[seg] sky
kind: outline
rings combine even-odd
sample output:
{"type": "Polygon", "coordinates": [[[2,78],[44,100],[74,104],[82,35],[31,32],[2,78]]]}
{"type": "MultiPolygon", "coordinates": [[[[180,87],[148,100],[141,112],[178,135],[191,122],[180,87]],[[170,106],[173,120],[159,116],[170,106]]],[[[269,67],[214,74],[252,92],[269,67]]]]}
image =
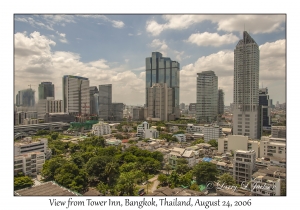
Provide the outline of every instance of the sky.
{"type": "Polygon", "coordinates": [[[225,105],[229,105],[233,100],[234,49],[240,39],[244,30],[248,31],[260,48],[260,68],[259,81],[260,87],[268,87],[270,97],[275,105],[278,100],[280,104],[286,101],[286,15],[200,15],[194,14],[182,15],[137,15],[97,15],[28,15],[14,14],[14,94],[23,89],[31,88],[36,90],[36,99],[38,94],[38,85],[42,82],[49,81],[55,85],[55,99],[62,99],[62,76],[67,75],[75,75],[89,78],[91,86],[98,86],[102,84],[113,84],[113,102],[122,102],[128,105],[143,105],[145,101],[145,57],[151,57],[151,52],[161,52],[164,57],[168,57],[180,63],[180,103],[196,103],[196,83],[197,73],[208,70],[213,70],[218,78],[218,87],[224,90],[225,105]]]}

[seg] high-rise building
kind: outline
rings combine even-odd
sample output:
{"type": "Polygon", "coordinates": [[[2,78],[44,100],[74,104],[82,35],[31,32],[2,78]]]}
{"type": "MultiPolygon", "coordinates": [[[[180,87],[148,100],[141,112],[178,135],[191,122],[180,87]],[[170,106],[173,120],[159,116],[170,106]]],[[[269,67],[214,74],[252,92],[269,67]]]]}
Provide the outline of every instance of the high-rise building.
{"type": "Polygon", "coordinates": [[[115,121],[122,121],[123,119],[123,111],[125,107],[126,106],[122,103],[112,103],[111,106],[108,120],[115,121]]]}
{"type": "Polygon", "coordinates": [[[31,107],[35,106],[35,91],[30,88],[31,89],[26,89],[18,91],[18,94],[16,96],[16,106],[29,107],[31,107]]]}
{"type": "Polygon", "coordinates": [[[99,92],[97,87],[95,86],[91,86],[90,89],[90,111],[91,115],[98,115],[98,111],[97,113],[98,107],[98,102],[97,104],[98,100],[95,97],[95,95],[96,93],[98,97],[98,94],[97,93],[99,92]]]}
{"type": "Polygon", "coordinates": [[[98,100],[99,106],[99,118],[100,118],[104,120],[109,120],[110,115],[112,107],[112,84],[106,84],[102,85],[99,85],[99,102],[98,100]]]}
{"type": "Polygon", "coordinates": [[[63,109],[64,111],[73,115],[89,115],[90,113],[90,100],[89,83],[89,79],[87,78],[76,76],[66,75],[62,77],[63,87],[63,109]]]}
{"type": "Polygon", "coordinates": [[[268,88],[263,88],[259,89],[259,103],[261,110],[260,112],[261,114],[260,118],[261,120],[260,126],[263,127],[270,127],[271,125],[271,101],[269,98],[268,92],[268,88]]]}
{"type": "Polygon", "coordinates": [[[45,99],[40,99],[38,102],[37,107],[38,119],[44,119],[46,113],[59,113],[63,112],[62,106],[63,104],[62,100],[54,100],[54,97],[48,97],[45,99]]]}
{"type": "Polygon", "coordinates": [[[218,92],[218,114],[220,115],[224,114],[224,91],[221,89],[219,89],[218,92]]]}
{"type": "Polygon", "coordinates": [[[259,47],[252,37],[245,31],[243,33],[243,39],[238,42],[234,51],[234,100],[233,123],[233,135],[243,135],[248,136],[253,139],[259,139],[261,134],[261,128],[259,128],[259,120],[260,122],[259,113],[260,112],[259,105],[259,58],[260,56],[259,47]]]}
{"type": "Polygon", "coordinates": [[[180,109],[183,110],[185,109],[185,104],[183,103],[180,104],[180,109]]]}
{"type": "Polygon", "coordinates": [[[204,71],[200,73],[197,73],[197,95],[196,116],[196,120],[199,122],[211,122],[216,121],[218,113],[218,78],[213,71],[204,71]]]}
{"type": "Polygon", "coordinates": [[[152,119],[156,119],[160,121],[168,121],[169,119],[169,115],[172,114],[173,110],[172,103],[173,96],[172,92],[172,88],[168,88],[166,83],[157,83],[152,85],[152,87],[147,89],[147,93],[148,109],[148,115],[147,117],[152,119]]]}
{"type": "MultiPolygon", "coordinates": [[[[148,108],[148,99],[147,95],[148,93],[148,89],[152,87],[155,83],[166,83],[168,88],[172,88],[172,96],[173,94],[172,102],[172,106],[179,110],[179,94],[180,68],[180,64],[176,61],[172,61],[170,58],[166,57],[162,57],[162,54],[158,52],[152,52],[152,57],[147,57],[146,60],[146,105],[148,108]]],[[[174,114],[177,111],[173,110],[174,114]]]]}
{"type": "Polygon", "coordinates": [[[46,97],[51,97],[55,98],[54,84],[51,83],[53,82],[41,82],[43,83],[39,84],[38,91],[38,98],[39,100],[46,99],[48,98],[46,97]]]}
{"type": "Polygon", "coordinates": [[[256,160],[256,152],[253,150],[248,151],[242,150],[237,150],[234,152],[233,169],[233,174],[235,179],[237,183],[241,185],[246,186],[249,181],[251,181],[251,177],[253,173],[256,169],[256,164],[255,166],[256,160]]]}

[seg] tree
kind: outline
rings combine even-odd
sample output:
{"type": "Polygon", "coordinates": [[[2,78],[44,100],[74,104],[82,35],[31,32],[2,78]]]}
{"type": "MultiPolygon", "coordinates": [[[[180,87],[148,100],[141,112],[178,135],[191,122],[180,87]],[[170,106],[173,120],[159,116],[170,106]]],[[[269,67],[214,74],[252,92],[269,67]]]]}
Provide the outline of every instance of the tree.
{"type": "Polygon", "coordinates": [[[80,170],[75,163],[69,162],[63,165],[55,171],[55,175],[54,177],[56,182],[61,185],[71,189],[72,190],[79,192],[83,191],[87,187],[88,181],[86,172],[84,170],[80,170]]]}
{"type": "Polygon", "coordinates": [[[143,174],[141,171],[137,170],[134,171],[126,172],[121,173],[119,178],[118,179],[116,187],[119,192],[119,195],[124,196],[132,196],[137,194],[136,189],[137,178],[138,180],[143,174]]]}
{"type": "Polygon", "coordinates": [[[232,186],[236,185],[236,181],[235,180],[230,174],[226,173],[224,173],[224,174],[220,176],[218,182],[219,180],[220,185],[228,185],[232,186]]]}
{"type": "Polygon", "coordinates": [[[218,171],[216,165],[212,163],[208,162],[200,162],[202,163],[198,163],[195,167],[194,165],[193,171],[193,175],[197,177],[196,178],[197,184],[205,184],[209,181],[213,182],[213,181],[217,180],[218,171]]]}
{"type": "Polygon", "coordinates": [[[57,169],[58,169],[67,162],[67,160],[61,157],[54,157],[49,160],[46,160],[43,166],[41,173],[44,178],[45,181],[49,181],[54,180],[54,176],[57,169]]]}
{"type": "Polygon", "coordinates": [[[169,175],[169,171],[172,170],[172,166],[168,163],[166,164],[165,164],[164,168],[167,172],[168,176],[169,175]]]}
{"type": "Polygon", "coordinates": [[[197,183],[193,183],[190,187],[189,189],[197,191],[199,191],[199,185],[198,187],[197,183]]]}
{"type": "Polygon", "coordinates": [[[130,163],[125,163],[122,165],[121,165],[119,169],[121,173],[126,172],[128,172],[133,170],[137,168],[138,164],[135,162],[128,162],[130,163]]]}
{"type": "Polygon", "coordinates": [[[178,186],[179,184],[179,176],[177,172],[173,171],[169,177],[168,176],[168,181],[169,185],[171,185],[172,190],[173,188],[178,186]]]}
{"type": "Polygon", "coordinates": [[[206,142],[202,139],[198,139],[194,141],[194,143],[193,141],[191,145],[193,146],[197,144],[204,143],[206,142]]]}
{"type": "Polygon", "coordinates": [[[18,177],[14,177],[14,190],[17,190],[25,188],[30,187],[34,184],[33,180],[30,177],[26,176],[22,176],[18,177]]]}
{"type": "Polygon", "coordinates": [[[192,171],[187,172],[186,174],[182,174],[179,178],[179,184],[185,186],[187,186],[189,188],[191,186],[191,182],[193,178],[193,174],[192,171]]]}
{"type": "Polygon", "coordinates": [[[175,131],[174,135],[177,134],[184,134],[186,132],[182,130],[180,130],[176,132],[175,131]]]}
{"type": "Polygon", "coordinates": [[[160,185],[164,186],[168,184],[168,177],[164,174],[159,174],[158,179],[158,181],[162,184],[160,185]]]}
{"type": "Polygon", "coordinates": [[[281,183],[280,195],[282,196],[286,196],[286,180],[282,180],[281,183]]]}
{"type": "Polygon", "coordinates": [[[51,138],[52,140],[56,140],[58,138],[59,134],[57,132],[53,132],[52,134],[51,132],[51,138]]]}
{"type": "Polygon", "coordinates": [[[213,147],[218,148],[218,142],[214,139],[211,140],[207,142],[207,143],[211,145],[213,147]]]}
{"type": "Polygon", "coordinates": [[[101,181],[103,182],[107,182],[107,179],[105,171],[107,163],[111,162],[111,158],[107,156],[95,156],[97,157],[93,157],[87,162],[86,167],[86,172],[88,173],[89,179],[93,182],[97,182],[101,181]]]}

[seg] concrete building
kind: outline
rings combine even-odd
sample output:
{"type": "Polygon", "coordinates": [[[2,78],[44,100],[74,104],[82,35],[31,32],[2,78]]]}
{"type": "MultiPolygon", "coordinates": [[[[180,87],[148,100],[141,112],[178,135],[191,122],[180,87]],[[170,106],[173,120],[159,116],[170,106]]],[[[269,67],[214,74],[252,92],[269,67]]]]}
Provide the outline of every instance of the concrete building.
{"type": "Polygon", "coordinates": [[[260,145],[260,156],[263,157],[278,158],[285,159],[286,157],[286,139],[284,138],[277,138],[264,136],[261,138],[260,145]]]}
{"type": "Polygon", "coordinates": [[[90,88],[89,86],[90,100],[90,114],[93,115],[98,115],[98,110],[99,106],[98,101],[99,101],[97,97],[99,92],[97,87],[95,86],[91,86],[90,88]],[[96,93],[96,98],[95,96],[96,93]]]}
{"type": "Polygon", "coordinates": [[[111,111],[112,101],[112,84],[102,84],[104,85],[99,85],[99,118],[105,120],[109,120],[110,115],[111,111]]]}
{"type": "Polygon", "coordinates": [[[159,134],[159,133],[156,129],[150,128],[149,129],[149,125],[146,121],[141,124],[137,126],[137,132],[136,136],[140,138],[147,139],[147,138],[151,138],[155,139],[158,138],[159,134]]]}
{"type": "Polygon", "coordinates": [[[185,103],[181,103],[180,105],[180,109],[183,110],[185,109],[185,103]]]}
{"type": "Polygon", "coordinates": [[[110,111],[109,116],[109,120],[112,121],[122,121],[123,119],[123,112],[125,105],[122,103],[113,103],[112,102],[110,111]]]}
{"type": "Polygon", "coordinates": [[[39,84],[38,91],[38,100],[48,99],[46,98],[48,97],[52,97],[54,100],[55,96],[55,93],[54,84],[51,83],[53,82],[41,82],[41,84],[39,84]]]}
{"type": "Polygon", "coordinates": [[[101,121],[98,123],[93,125],[92,128],[92,133],[97,136],[101,136],[109,134],[111,134],[111,132],[110,125],[107,123],[105,123],[101,121]]]}
{"type": "Polygon", "coordinates": [[[174,147],[168,155],[168,162],[172,167],[174,170],[177,166],[177,161],[179,158],[183,158],[187,160],[189,166],[192,167],[196,164],[196,160],[194,152],[191,150],[187,150],[183,148],[174,147]]]}
{"type": "Polygon", "coordinates": [[[151,88],[147,88],[148,93],[147,91],[148,113],[147,118],[153,119],[153,118],[158,120],[159,121],[168,121],[169,119],[169,115],[173,113],[173,110],[175,110],[175,107],[172,107],[173,96],[173,92],[172,88],[168,88],[167,83],[154,83],[151,88]]]}
{"type": "Polygon", "coordinates": [[[45,99],[41,99],[38,101],[37,110],[38,115],[38,119],[44,119],[47,112],[48,113],[59,113],[63,112],[63,101],[61,100],[54,100],[54,97],[48,97],[45,99]]]}
{"type": "Polygon", "coordinates": [[[256,162],[256,154],[254,150],[248,151],[240,150],[236,150],[234,154],[233,167],[233,175],[237,183],[243,186],[248,184],[247,183],[252,180],[251,179],[253,173],[256,169],[255,160],[256,162]]]}
{"type": "Polygon", "coordinates": [[[202,132],[204,135],[204,141],[207,142],[213,139],[216,140],[218,140],[219,137],[222,136],[222,128],[216,125],[212,126],[208,125],[205,125],[202,130],[202,132]]]}
{"type": "Polygon", "coordinates": [[[14,175],[16,175],[21,172],[25,175],[27,176],[31,176],[36,175],[41,172],[43,165],[45,162],[45,153],[43,152],[39,152],[35,151],[37,152],[31,152],[20,155],[14,157],[14,175]]]}
{"type": "Polygon", "coordinates": [[[26,118],[25,120],[24,118],[23,125],[35,124],[38,124],[39,122],[39,120],[37,119],[26,118]]]}
{"type": "Polygon", "coordinates": [[[274,138],[286,138],[286,126],[272,126],[271,129],[271,136],[274,138]]]}
{"type": "Polygon", "coordinates": [[[260,57],[259,53],[259,47],[252,37],[245,31],[243,33],[243,39],[238,42],[234,51],[234,100],[233,123],[233,135],[243,135],[248,136],[253,139],[260,139],[261,132],[261,128],[259,126],[260,119],[259,106],[259,61],[260,57]]]}
{"type": "Polygon", "coordinates": [[[132,120],[136,121],[140,120],[144,120],[145,119],[144,116],[144,108],[142,107],[136,107],[132,109],[132,120]]]}
{"type": "Polygon", "coordinates": [[[196,126],[192,124],[187,124],[186,131],[188,133],[202,133],[203,131],[204,126],[196,126]]]}
{"type": "Polygon", "coordinates": [[[152,56],[145,59],[146,65],[146,107],[148,107],[148,88],[150,88],[156,83],[166,83],[168,88],[172,88],[172,107],[179,109],[179,105],[180,101],[179,99],[180,73],[180,65],[177,61],[173,61],[169,58],[167,57],[163,57],[161,53],[157,52],[152,52],[152,56]]]}
{"type": "Polygon", "coordinates": [[[186,142],[186,138],[185,134],[175,134],[177,135],[173,135],[172,137],[176,137],[179,142],[186,142]]]}
{"type": "Polygon", "coordinates": [[[224,95],[225,95],[223,90],[221,89],[219,89],[218,92],[218,113],[219,115],[223,115],[224,113],[224,95]]]}
{"type": "Polygon", "coordinates": [[[16,96],[16,106],[29,107],[34,107],[35,105],[35,90],[34,90],[30,88],[28,89],[20,90],[16,96]]]}
{"type": "Polygon", "coordinates": [[[15,119],[14,121],[14,125],[24,125],[25,123],[28,124],[34,124],[30,122],[36,122],[38,118],[38,113],[35,111],[18,111],[13,113],[15,114],[14,118],[15,119]]]}
{"type": "Polygon", "coordinates": [[[196,109],[197,103],[190,103],[189,105],[189,109],[188,113],[191,114],[196,114],[196,109]]]}
{"type": "Polygon", "coordinates": [[[68,113],[65,113],[61,112],[63,113],[46,113],[44,117],[44,123],[61,122],[67,123],[74,122],[75,120],[75,116],[72,115],[68,113]]]}
{"type": "Polygon", "coordinates": [[[33,141],[31,137],[26,137],[20,142],[14,144],[14,156],[26,155],[27,153],[36,152],[41,152],[45,153],[45,158],[48,159],[51,157],[51,151],[52,150],[48,149],[48,139],[44,138],[38,139],[40,140],[33,141]]]}
{"type": "Polygon", "coordinates": [[[90,100],[89,83],[89,79],[87,78],[76,76],[66,75],[62,77],[63,85],[63,112],[72,114],[73,115],[90,115],[90,100]]]}
{"type": "Polygon", "coordinates": [[[256,172],[252,175],[251,186],[251,192],[253,196],[280,196],[281,186],[281,179],[273,177],[275,176],[269,176],[265,173],[260,172],[256,172]]]}
{"type": "Polygon", "coordinates": [[[247,151],[254,150],[257,155],[257,157],[260,157],[260,142],[251,140],[246,136],[238,135],[228,135],[228,137],[226,138],[218,138],[218,152],[223,154],[228,152],[238,150],[242,150],[247,151]]]}
{"type": "Polygon", "coordinates": [[[217,120],[218,110],[218,78],[213,71],[204,71],[200,73],[197,73],[197,95],[196,116],[196,120],[199,122],[209,122],[209,123],[213,122],[217,120]]]}

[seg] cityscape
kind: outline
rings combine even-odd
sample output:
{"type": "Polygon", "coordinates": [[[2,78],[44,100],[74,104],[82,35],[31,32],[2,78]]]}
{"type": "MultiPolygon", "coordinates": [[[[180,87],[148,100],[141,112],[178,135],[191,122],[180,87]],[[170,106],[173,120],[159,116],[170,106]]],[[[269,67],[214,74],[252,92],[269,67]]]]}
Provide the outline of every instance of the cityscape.
{"type": "Polygon", "coordinates": [[[286,196],[286,15],[14,15],[15,28],[14,37],[15,82],[14,97],[14,196],[286,196]]]}

